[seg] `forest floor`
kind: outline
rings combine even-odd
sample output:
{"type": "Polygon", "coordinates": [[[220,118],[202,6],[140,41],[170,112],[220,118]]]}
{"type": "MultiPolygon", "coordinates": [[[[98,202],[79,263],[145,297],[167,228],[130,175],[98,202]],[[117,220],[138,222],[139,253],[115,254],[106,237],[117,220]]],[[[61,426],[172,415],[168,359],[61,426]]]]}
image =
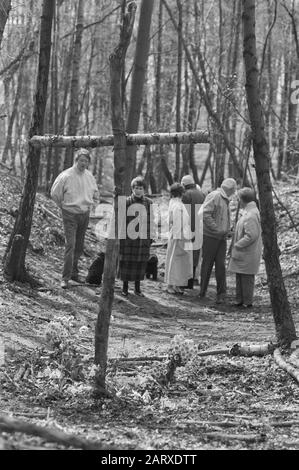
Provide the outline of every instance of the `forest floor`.
{"type": "MultiPolygon", "coordinates": [[[[252,309],[234,308],[234,278],[228,274],[228,296],[225,304],[215,305],[215,278],[211,279],[207,301],[200,302],[198,286],[179,297],[168,294],[163,283],[163,272],[166,249],[162,247],[154,248],[159,260],[159,281],[145,280],[142,284],[145,297],[137,297],[131,291],[127,299],[120,296],[120,282],[116,280],[115,295],[111,320],[108,355],[107,388],[112,395],[108,398],[92,398],[92,383],[95,325],[101,288],[73,284],[66,291],[59,287],[63,253],[62,223],[50,213],[58,215],[55,205],[42,194],[38,194],[27,264],[31,274],[40,281],[40,287],[32,289],[28,284],[7,283],[0,272],[0,336],[4,341],[5,362],[0,368],[1,393],[0,398],[0,414],[101,442],[104,449],[187,450],[218,449],[299,449],[299,386],[288,374],[277,367],[271,355],[259,358],[237,357],[221,355],[196,358],[176,370],[174,381],[164,387],[155,381],[153,371],[161,362],[123,360],[130,357],[159,357],[167,355],[172,340],[177,335],[194,342],[202,350],[231,346],[236,343],[253,344],[275,341],[275,332],[264,265],[256,279],[255,303],[252,309]],[[52,334],[59,324],[69,346],[63,357],[49,344],[49,329],[52,334]]],[[[285,210],[276,202],[282,270],[297,331],[299,327],[299,279],[298,236],[285,210]]],[[[3,255],[14,220],[13,213],[19,202],[21,187],[19,181],[1,172],[0,191],[0,259],[3,255]]],[[[0,447],[7,449],[65,449],[63,445],[30,434],[1,432],[0,447]]],[[[288,181],[274,186],[279,198],[298,223],[299,189],[288,181]]],[[[92,227],[87,234],[85,254],[82,258],[82,275],[86,272],[97,251],[104,246],[95,239],[92,227]]]]}

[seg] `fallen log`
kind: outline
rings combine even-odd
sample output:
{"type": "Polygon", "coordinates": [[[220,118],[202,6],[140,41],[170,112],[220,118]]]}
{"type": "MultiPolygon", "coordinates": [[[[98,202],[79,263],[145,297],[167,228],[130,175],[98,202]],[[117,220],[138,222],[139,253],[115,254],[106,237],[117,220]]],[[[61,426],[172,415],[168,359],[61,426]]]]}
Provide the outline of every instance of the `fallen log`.
{"type": "Polygon", "coordinates": [[[275,363],[282,369],[289,373],[299,384],[299,369],[286,362],[282,356],[282,355],[279,349],[275,349],[275,350],[273,355],[275,363]]]}
{"type": "MultiPolygon", "coordinates": [[[[46,134],[48,135],[35,135],[30,140],[31,145],[39,148],[50,147],[81,148],[79,147],[90,148],[110,146],[114,146],[114,135],[98,136],[92,136],[88,135],[82,136],[76,136],[54,135],[46,134]]],[[[172,144],[195,143],[210,143],[210,138],[208,130],[198,130],[193,132],[154,133],[148,134],[126,134],[126,145],[153,145],[172,144]]]]}
{"type": "MultiPolygon", "coordinates": [[[[243,356],[247,357],[254,356],[261,356],[271,354],[277,346],[271,343],[267,343],[263,344],[244,346],[236,344],[229,348],[223,348],[201,351],[196,351],[196,356],[202,357],[207,356],[224,354],[222,355],[243,356]]],[[[112,358],[108,360],[111,362],[122,362],[120,361],[133,362],[157,361],[161,362],[170,358],[167,356],[139,356],[137,357],[128,357],[112,358]]]]}
{"type": "Polygon", "coordinates": [[[160,362],[167,359],[167,356],[141,356],[139,357],[126,357],[112,358],[108,359],[108,362],[112,363],[123,362],[139,362],[158,361],[160,362]]]}
{"type": "Polygon", "coordinates": [[[209,432],[205,434],[206,437],[214,439],[218,439],[224,441],[236,440],[240,440],[248,442],[264,441],[265,439],[265,435],[263,434],[228,434],[220,432],[209,432]]]}
{"type": "Polygon", "coordinates": [[[243,356],[247,357],[256,356],[262,356],[270,354],[272,354],[275,349],[278,346],[271,343],[263,343],[265,344],[260,344],[254,345],[244,346],[237,344],[234,345],[230,350],[230,355],[235,356],[243,356]]]}
{"type": "Polygon", "coordinates": [[[216,355],[220,354],[229,355],[230,353],[230,348],[224,348],[222,349],[209,350],[203,351],[198,351],[196,355],[200,357],[202,357],[212,355],[216,355]]]}
{"type": "Polygon", "coordinates": [[[55,442],[62,445],[86,450],[99,450],[116,449],[116,447],[97,441],[93,441],[84,439],[57,429],[45,427],[21,420],[8,417],[0,413],[0,431],[8,433],[14,433],[19,432],[36,436],[50,442],[55,442]]]}

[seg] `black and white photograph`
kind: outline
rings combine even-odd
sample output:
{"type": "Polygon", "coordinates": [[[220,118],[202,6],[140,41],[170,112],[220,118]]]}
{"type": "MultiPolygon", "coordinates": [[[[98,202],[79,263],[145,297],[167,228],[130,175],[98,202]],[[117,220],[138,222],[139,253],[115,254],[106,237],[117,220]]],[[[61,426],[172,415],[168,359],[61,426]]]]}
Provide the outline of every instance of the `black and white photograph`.
{"type": "Polygon", "coordinates": [[[95,464],[133,468],[145,465],[201,466],[203,451],[228,451],[232,458],[239,451],[299,450],[299,200],[299,0],[0,0],[0,451],[17,451],[14,456],[33,461],[36,451],[50,451],[44,462],[59,455],[86,465],[90,456],[95,464]],[[97,452],[72,454],[74,450],[97,452]]]}

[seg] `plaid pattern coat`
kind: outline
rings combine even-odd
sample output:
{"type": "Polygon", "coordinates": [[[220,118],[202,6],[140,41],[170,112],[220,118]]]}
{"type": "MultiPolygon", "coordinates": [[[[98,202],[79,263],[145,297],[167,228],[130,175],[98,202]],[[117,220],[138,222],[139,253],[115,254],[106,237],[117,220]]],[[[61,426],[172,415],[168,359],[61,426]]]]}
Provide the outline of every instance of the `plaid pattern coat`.
{"type": "Polygon", "coordinates": [[[152,201],[146,197],[139,199],[132,195],[127,198],[126,205],[126,238],[120,240],[119,261],[118,277],[123,281],[139,281],[144,279],[148,258],[149,260],[151,242],[154,237],[154,219],[152,207],[152,201]]]}

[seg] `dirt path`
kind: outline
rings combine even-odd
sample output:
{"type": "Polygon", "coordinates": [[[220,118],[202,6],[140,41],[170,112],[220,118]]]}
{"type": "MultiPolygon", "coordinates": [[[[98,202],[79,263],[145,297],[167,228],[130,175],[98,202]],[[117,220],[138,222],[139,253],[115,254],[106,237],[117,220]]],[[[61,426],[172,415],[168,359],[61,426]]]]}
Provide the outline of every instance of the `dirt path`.
{"type": "MultiPolygon", "coordinates": [[[[70,432],[87,436],[121,448],[166,449],[243,449],[299,448],[299,424],[284,427],[284,423],[299,420],[299,395],[297,385],[283,372],[278,370],[270,357],[260,359],[240,358],[228,359],[222,356],[207,358],[189,370],[187,366],[177,370],[177,381],[163,390],[151,390],[147,403],[143,397],[145,390],[141,388],[151,364],[119,365],[117,369],[108,373],[108,385],[118,392],[113,400],[94,402],[86,391],[65,397],[55,392],[54,396],[33,393],[32,388],[25,384],[20,397],[9,383],[5,384],[1,410],[12,413],[16,416],[33,419],[37,423],[55,424],[70,432]]],[[[225,305],[215,305],[215,279],[211,280],[207,301],[203,304],[198,297],[198,287],[179,298],[166,293],[162,278],[155,282],[148,280],[143,282],[144,299],[130,293],[127,299],[120,296],[120,284],[117,280],[110,330],[108,357],[159,355],[165,355],[172,338],[178,334],[192,340],[203,349],[245,341],[255,343],[274,339],[274,328],[267,289],[262,283],[263,271],[257,281],[255,308],[251,310],[233,308],[233,279],[228,277],[228,299],[225,305]]],[[[2,283],[0,311],[1,332],[5,339],[9,361],[28,355],[29,351],[46,344],[44,333],[50,321],[61,315],[74,317],[73,335],[85,354],[93,356],[93,339],[100,289],[74,285],[66,291],[60,289],[56,254],[51,259],[30,255],[32,272],[39,272],[43,288],[38,291],[22,285],[2,283]],[[88,330],[83,339],[78,333],[81,326],[87,326],[88,330]]],[[[6,445],[11,448],[58,448],[30,436],[6,436],[6,445]]],[[[299,300],[292,296],[295,311],[299,300]]],[[[298,313],[294,317],[298,326],[298,313]]]]}
{"type": "MultiPolygon", "coordinates": [[[[49,347],[45,334],[50,322],[62,316],[73,319],[71,334],[72,340],[86,358],[85,370],[92,365],[94,349],[94,329],[98,311],[100,289],[74,285],[65,291],[59,287],[63,248],[53,239],[48,225],[41,228],[36,222],[33,232],[33,244],[41,238],[45,241],[43,255],[29,249],[27,261],[31,273],[40,280],[42,287],[38,290],[19,283],[8,284],[0,274],[0,335],[5,341],[5,365],[0,368],[1,393],[0,398],[0,411],[44,425],[57,427],[76,434],[103,441],[107,448],[111,445],[124,449],[299,449],[299,387],[286,373],[278,369],[271,356],[263,358],[245,358],[213,356],[190,362],[176,371],[176,381],[165,387],[158,386],[150,377],[159,363],[120,363],[108,366],[107,385],[113,395],[113,399],[93,400],[88,379],[79,382],[74,381],[59,388],[55,380],[45,376],[46,367],[55,372],[55,362],[47,360],[49,347]],[[35,380],[14,381],[15,374],[25,362],[36,366],[35,380]],[[84,335],[79,332],[85,327],[84,335]]],[[[165,356],[174,335],[180,335],[195,342],[201,350],[234,344],[238,342],[257,343],[276,340],[264,267],[257,278],[254,307],[247,310],[232,307],[234,296],[234,278],[228,275],[228,301],[222,305],[215,305],[215,278],[211,279],[207,301],[200,301],[198,287],[180,297],[166,294],[163,276],[165,249],[157,248],[160,278],[157,282],[146,280],[142,283],[144,299],[130,293],[127,299],[120,296],[120,282],[116,281],[115,296],[111,320],[108,358],[140,356],[165,356]]],[[[282,251],[281,261],[297,332],[299,325],[299,304],[298,275],[292,275],[299,267],[299,258],[282,251]]],[[[58,448],[58,446],[30,436],[4,434],[5,447],[10,448],[58,448]]],[[[2,258],[7,237],[11,229],[11,221],[8,216],[1,219],[0,230],[0,257],[2,258]]],[[[82,270],[85,274],[88,266],[99,247],[89,233],[88,252],[82,261],[82,270]]],[[[287,233],[281,248],[295,244],[293,238],[287,233]]]]}

